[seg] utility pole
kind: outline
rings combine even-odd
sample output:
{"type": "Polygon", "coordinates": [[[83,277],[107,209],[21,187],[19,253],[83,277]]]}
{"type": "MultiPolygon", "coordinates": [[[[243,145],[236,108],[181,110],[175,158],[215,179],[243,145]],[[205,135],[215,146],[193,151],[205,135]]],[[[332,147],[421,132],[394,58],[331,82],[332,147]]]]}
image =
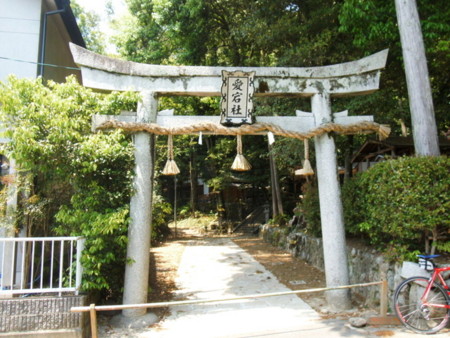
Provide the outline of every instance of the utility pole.
{"type": "Polygon", "coordinates": [[[422,32],[417,7],[416,0],[395,0],[398,25],[401,39],[402,48],[408,91],[410,109],[412,121],[412,127],[414,143],[416,155],[421,156],[439,156],[440,154],[437,129],[432,98],[431,86],[429,78],[422,32]]]}

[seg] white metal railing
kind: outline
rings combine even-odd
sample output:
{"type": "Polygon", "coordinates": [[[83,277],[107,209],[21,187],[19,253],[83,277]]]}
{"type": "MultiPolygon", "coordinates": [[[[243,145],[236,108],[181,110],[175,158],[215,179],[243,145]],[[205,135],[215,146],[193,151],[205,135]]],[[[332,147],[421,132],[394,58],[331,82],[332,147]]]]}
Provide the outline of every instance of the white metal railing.
{"type": "Polygon", "coordinates": [[[0,238],[0,295],[40,293],[53,293],[72,292],[78,294],[81,284],[82,269],[81,262],[81,256],[84,246],[84,239],[80,237],[17,237],[12,238],[0,238]]]}

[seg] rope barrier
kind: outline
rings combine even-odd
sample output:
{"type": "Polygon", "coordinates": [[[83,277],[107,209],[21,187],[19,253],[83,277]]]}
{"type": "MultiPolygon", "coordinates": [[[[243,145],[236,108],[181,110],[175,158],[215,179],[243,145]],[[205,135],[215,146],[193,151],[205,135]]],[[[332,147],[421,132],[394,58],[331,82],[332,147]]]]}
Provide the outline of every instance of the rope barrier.
{"type": "Polygon", "coordinates": [[[383,139],[388,138],[390,131],[390,127],[373,122],[361,122],[354,124],[346,125],[342,125],[334,123],[328,123],[320,126],[306,133],[294,132],[286,130],[273,124],[265,123],[257,123],[250,125],[244,125],[237,127],[226,127],[219,124],[211,123],[201,123],[179,127],[163,127],[155,123],[146,123],[124,122],[113,120],[109,120],[97,127],[98,130],[113,129],[120,129],[130,132],[147,132],[158,135],[173,135],[192,134],[202,132],[210,132],[216,135],[230,135],[234,136],[238,135],[255,134],[266,132],[271,132],[276,135],[304,140],[327,133],[334,132],[341,134],[376,133],[383,139]]]}
{"type": "Polygon", "coordinates": [[[69,310],[72,312],[90,312],[91,322],[91,332],[93,338],[97,338],[97,326],[96,311],[110,311],[128,309],[156,308],[161,307],[213,303],[214,303],[248,299],[253,299],[289,295],[337,290],[380,285],[380,316],[386,316],[387,312],[388,289],[387,280],[383,279],[382,281],[364,283],[340,286],[299,290],[285,291],[261,294],[256,294],[230,297],[226,297],[215,299],[202,299],[178,301],[151,303],[115,305],[104,305],[98,306],[94,304],[90,304],[90,306],[73,307],[69,310]]]}

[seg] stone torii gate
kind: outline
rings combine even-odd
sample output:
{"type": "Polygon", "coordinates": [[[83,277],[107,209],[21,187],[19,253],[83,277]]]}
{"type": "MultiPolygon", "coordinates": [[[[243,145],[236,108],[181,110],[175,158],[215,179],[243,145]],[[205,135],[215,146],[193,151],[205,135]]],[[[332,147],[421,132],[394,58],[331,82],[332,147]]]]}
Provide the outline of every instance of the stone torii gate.
{"type": "MultiPolygon", "coordinates": [[[[208,132],[216,134],[245,134],[246,125],[238,128],[227,128],[220,125],[220,116],[175,116],[166,112],[158,114],[158,95],[220,96],[222,71],[236,71],[229,67],[166,66],[142,64],[105,57],[71,44],[71,49],[75,62],[81,68],[84,85],[95,89],[121,91],[140,91],[142,99],[135,115],[105,116],[95,116],[93,127],[116,127],[125,129],[133,124],[133,139],[135,147],[135,174],[134,185],[135,191],[130,203],[131,222],[129,226],[127,256],[132,263],[126,265],[123,304],[145,303],[147,299],[152,201],[152,185],[154,161],[154,135],[169,130],[171,134],[191,132],[208,132]],[[219,126],[223,129],[212,130],[211,126],[219,126]]],[[[311,99],[312,113],[297,112],[297,116],[255,117],[256,125],[251,134],[263,134],[269,131],[279,135],[287,135],[301,139],[314,137],[315,143],[326,278],[327,287],[349,284],[342,206],[338,179],[335,143],[330,131],[345,133],[370,132],[384,133],[381,126],[374,123],[372,116],[350,117],[347,112],[331,113],[331,98],[367,94],[378,89],[381,69],[385,67],[388,50],[384,50],[360,60],[331,66],[303,68],[257,67],[253,68],[239,67],[242,72],[254,72],[255,96],[290,97],[306,97],[311,99]]],[[[337,309],[346,309],[351,307],[347,290],[336,290],[327,292],[328,303],[337,309]]],[[[145,315],[145,309],[129,310],[123,312],[123,316],[130,317],[145,315]]]]}

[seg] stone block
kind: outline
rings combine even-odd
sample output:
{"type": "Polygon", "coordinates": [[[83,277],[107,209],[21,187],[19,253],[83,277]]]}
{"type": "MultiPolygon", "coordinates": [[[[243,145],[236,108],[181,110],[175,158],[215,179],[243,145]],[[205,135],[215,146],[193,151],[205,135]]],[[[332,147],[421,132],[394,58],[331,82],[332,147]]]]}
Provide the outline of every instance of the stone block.
{"type": "Polygon", "coordinates": [[[428,277],[430,276],[430,273],[420,267],[418,263],[410,262],[403,262],[401,273],[401,277],[405,279],[415,276],[419,276],[428,277]]]}
{"type": "Polygon", "coordinates": [[[70,308],[74,306],[82,306],[87,304],[87,300],[85,296],[64,296],[62,297],[38,297],[20,298],[0,299],[0,334],[14,332],[18,333],[46,331],[47,330],[76,330],[80,332],[89,332],[85,329],[88,324],[88,317],[87,313],[71,313],[70,308]]]}

